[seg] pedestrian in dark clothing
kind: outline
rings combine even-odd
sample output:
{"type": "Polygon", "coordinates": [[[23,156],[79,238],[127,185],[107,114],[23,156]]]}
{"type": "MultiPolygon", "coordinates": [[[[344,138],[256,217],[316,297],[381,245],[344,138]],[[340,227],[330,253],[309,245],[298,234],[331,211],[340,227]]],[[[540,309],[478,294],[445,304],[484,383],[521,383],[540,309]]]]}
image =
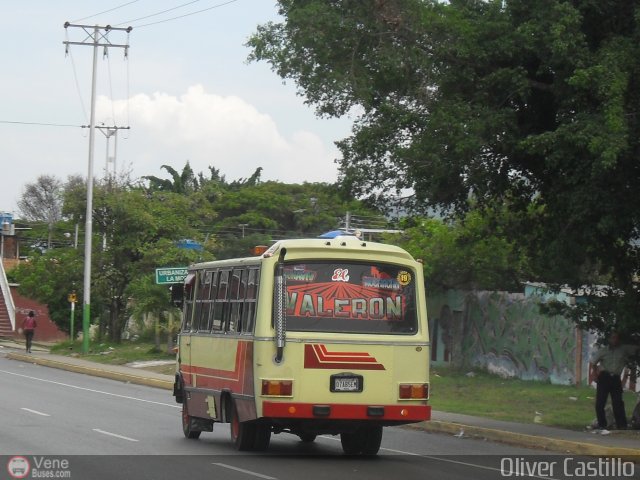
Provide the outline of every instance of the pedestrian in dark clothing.
{"type": "Polygon", "coordinates": [[[22,328],[26,339],[26,349],[27,353],[31,353],[32,342],[37,324],[34,311],[29,311],[28,316],[23,320],[23,324],[22,328]]]}
{"type": "Polygon", "coordinates": [[[611,402],[617,429],[627,429],[627,421],[623,399],[623,391],[621,379],[621,374],[630,358],[637,354],[640,348],[639,346],[621,344],[618,332],[612,332],[609,339],[608,346],[603,347],[593,353],[591,360],[592,365],[597,369],[597,382],[595,407],[599,430],[612,427],[607,425],[605,407],[609,394],[611,397],[611,402]]]}

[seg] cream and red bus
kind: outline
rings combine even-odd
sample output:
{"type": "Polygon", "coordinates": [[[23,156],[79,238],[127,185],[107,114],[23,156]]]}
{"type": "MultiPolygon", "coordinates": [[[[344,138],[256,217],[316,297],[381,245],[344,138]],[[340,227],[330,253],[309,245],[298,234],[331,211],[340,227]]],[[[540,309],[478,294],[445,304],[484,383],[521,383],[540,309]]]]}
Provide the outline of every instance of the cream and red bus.
{"type": "Polygon", "coordinates": [[[313,442],[319,434],[339,435],[345,454],[376,454],[380,448],[383,427],[430,420],[429,391],[429,338],[422,265],[402,249],[394,246],[363,241],[354,236],[343,236],[332,239],[281,240],[261,255],[246,258],[199,263],[190,267],[184,285],[184,317],[178,344],[177,367],[174,395],[182,407],[183,434],[188,438],[197,439],[202,432],[211,431],[215,422],[230,423],[231,438],[238,450],[266,450],[272,434],[284,432],[296,435],[304,442],[313,442]]]}

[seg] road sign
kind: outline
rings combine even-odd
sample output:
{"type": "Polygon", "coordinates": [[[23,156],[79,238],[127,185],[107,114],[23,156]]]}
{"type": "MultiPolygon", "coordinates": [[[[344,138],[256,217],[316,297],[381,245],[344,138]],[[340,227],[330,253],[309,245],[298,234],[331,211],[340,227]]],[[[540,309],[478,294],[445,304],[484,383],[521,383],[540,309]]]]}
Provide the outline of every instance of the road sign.
{"type": "Polygon", "coordinates": [[[156,268],[156,284],[169,284],[182,283],[187,275],[188,271],[187,267],[179,267],[175,268],[156,268]]]}

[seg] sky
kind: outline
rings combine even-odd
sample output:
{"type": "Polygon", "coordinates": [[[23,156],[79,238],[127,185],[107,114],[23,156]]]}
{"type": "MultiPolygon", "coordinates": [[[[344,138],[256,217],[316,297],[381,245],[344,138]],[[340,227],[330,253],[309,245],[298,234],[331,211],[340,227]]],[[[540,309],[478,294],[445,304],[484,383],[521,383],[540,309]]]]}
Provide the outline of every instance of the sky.
{"type": "Polygon", "coordinates": [[[66,55],[64,42],[91,42],[88,34],[80,27],[64,28],[65,21],[75,25],[100,26],[134,27],[129,34],[113,30],[108,37],[112,45],[130,44],[126,60],[123,48],[109,47],[106,58],[101,47],[98,52],[96,83],[96,125],[126,127],[107,140],[107,130],[95,130],[93,170],[95,178],[103,178],[107,168],[118,173],[129,172],[134,180],[146,175],[171,178],[161,165],[169,165],[180,172],[188,160],[194,172],[208,174],[208,166],[214,166],[230,181],[251,176],[258,167],[263,167],[262,179],[291,183],[336,181],[338,152],[334,142],[349,135],[352,119],[319,119],[291,81],[283,82],[265,62],[246,62],[251,49],[243,45],[259,24],[280,20],[274,0],[56,0],[26,0],[18,2],[0,1],[0,99],[0,210],[21,217],[17,205],[26,184],[35,182],[40,175],[53,175],[65,182],[69,175],[87,177],[89,165],[89,130],[90,118],[93,46],[71,44],[66,55]]]}

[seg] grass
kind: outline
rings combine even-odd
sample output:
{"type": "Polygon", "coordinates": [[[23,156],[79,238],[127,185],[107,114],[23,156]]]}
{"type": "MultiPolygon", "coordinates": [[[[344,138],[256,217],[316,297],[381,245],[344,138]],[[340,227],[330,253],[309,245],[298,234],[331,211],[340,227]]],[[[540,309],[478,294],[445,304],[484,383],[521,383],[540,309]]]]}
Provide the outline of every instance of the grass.
{"type": "MultiPolygon", "coordinates": [[[[595,417],[594,405],[595,399],[595,388],[585,387],[555,385],[545,382],[514,379],[507,379],[481,372],[473,372],[473,376],[467,376],[466,373],[447,369],[431,369],[431,404],[434,410],[471,415],[494,419],[524,423],[538,423],[576,430],[583,430],[585,426],[590,425],[595,417]]],[[[636,393],[625,392],[624,397],[627,414],[630,414],[637,400],[636,393]]]]}
{"type": "MultiPolygon", "coordinates": [[[[123,341],[119,344],[107,342],[91,343],[88,354],[82,354],[82,358],[92,361],[100,363],[122,365],[136,361],[161,360],[175,360],[175,354],[168,354],[166,351],[166,345],[163,345],[159,351],[152,342],[142,341],[123,341]]],[[[66,341],[54,345],[51,349],[51,353],[62,355],[78,355],[82,350],[82,343],[77,341],[75,342],[66,341]]]]}

